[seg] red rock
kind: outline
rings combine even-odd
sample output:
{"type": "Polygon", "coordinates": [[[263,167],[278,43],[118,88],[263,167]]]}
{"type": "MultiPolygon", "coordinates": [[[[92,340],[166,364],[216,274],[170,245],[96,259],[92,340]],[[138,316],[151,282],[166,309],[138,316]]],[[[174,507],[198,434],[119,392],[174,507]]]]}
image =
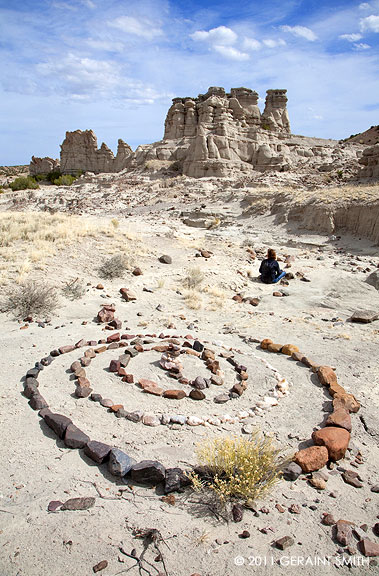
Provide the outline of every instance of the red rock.
{"type": "Polygon", "coordinates": [[[80,340],[75,344],[75,348],[78,348],[88,345],[88,342],[86,340],[82,339],[80,340]]]}
{"type": "Polygon", "coordinates": [[[126,374],[122,379],[123,382],[132,383],[134,382],[134,378],[132,374],[126,374]]]}
{"type": "Polygon", "coordinates": [[[118,342],[120,339],[120,334],[119,332],[111,334],[107,338],[107,343],[116,342],[118,342]]]}
{"type": "Polygon", "coordinates": [[[175,399],[178,400],[182,399],[187,396],[184,390],[167,390],[163,393],[163,397],[171,399],[175,399]]]}
{"type": "Polygon", "coordinates": [[[109,324],[109,326],[117,330],[120,330],[122,327],[122,321],[120,319],[114,318],[109,324]]]}
{"type": "Polygon", "coordinates": [[[337,461],[344,457],[346,451],[350,440],[350,433],[346,430],[342,428],[332,427],[327,427],[313,432],[312,439],[317,446],[324,446],[327,448],[330,460],[337,461]]]}
{"type": "Polygon", "coordinates": [[[66,429],[65,433],[64,442],[66,446],[70,448],[75,449],[83,448],[90,440],[90,438],[73,424],[69,424],[66,429]]]}
{"type": "Polygon", "coordinates": [[[328,391],[331,396],[333,397],[337,395],[341,395],[339,396],[346,394],[346,392],[344,388],[337,383],[332,383],[329,387],[328,391]]]}
{"type": "Polygon", "coordinates": [[[77,385],[81,386],[82,387],[88,387],[90,386],[90,382],[88,378],[80,376],[77,381],[77,385]]]}
{"type": "Polygon", "coordinates": [[[121,365],[119,360],[113,360],[115,359],[111,360],[109,367],[109,371],[114,373],[119,372],[121,365]]]}
{"type": "Polygon", "coordinates": [[[71,364],[70,369],[73,372],[77,371],[76,370],[81,368],[81,363],[78,361],[76,361],[71,364]]]}
{"type": "Polygon", "coordinates": [[[260,346],[263,349],[267,349],[269,344],[272,344],[273,342],[272,340],[267,338],[261,341],[260,346]]]}
{"type": "Polygon", "coordinates": [[[108,563],[105,559],[97,564],[92,568],[94,573],[96,573],[103,570],[108,567],[108,563]]]}
{"type": "Polygon", "coordinates": [[[143,390],[146,387],[156,387],[158,386],[157,383],[151,380],[145,379],[140,379],[139,378],[138,383],[143,390]]]}
{"type": "Polygon", "coordinates": [[[72,420],[64,415],[49,412],[51,413],[45,414],[44,420],[48,426],[52,429],[59,438],[63,438],[66,430],[69,424],[72,424],[72,420]]]}
{"type": "Polygon", "coordinates": [[[232,299],[237,302],[240,303],[244,302],[243,301],[243,297],[241,295],[237,294],[235,295],[234,295],[232,299]]]}
{"type": "Polygon", "coordinates": [[[85,357],[91,359],[95,357],[96,355],[96,354],[93,349],[89,349],[85,351],[84,354],[85,357]]]}
{"type": "Polygon", "coordinates": [[[76,349],[74,345],[67,345],[59,348],[60,355],[61,354],[63,354],[68,353],[76,349]]]}
{"type": "Polygon", "coordinates": [[[335,525],[336,523],[336,522],[332,514],[328,513],[326,513],[323,515],[322,524],[329,526],[335,525]]]}
{"type": "Polygon", "coordinates": [[[108,306],[105,306],[98,312],[97,317],[99,323],[107,323],[111,322],[114,318],[114,315],[115,309],[108,306]]]}
{"type": "Polygon", "coordinates": [[[283,293],[278,291],[274,291],[273,294],[274,297],[283,297],[283,293]]]}
{"type": "Polygon", "coordinates": [[[322,385],[329,387],[333,384],[337,384],[337,377],[333,369],[329,366],[320,366],[317,373],[318,375],[319,380],[322,385]]]}
{"type": "Polygon", "coordinates": [[[364,539],[360,541],[358,545],[362,554],[367,557],[374,557],[379,556],[379,544],[373,542],[367,538],[364,538],[364,539]]]}
{"type": "Polygon", "coordinates": [[[241,381],[245,381],[248,380],[248,375],[246,371],[241,371],[239,374],[239,376],[241,380],[241,381]]]}
{"type": "Polygon", "coordinates": [[[301,352],[294,351],[291,355],[292,359],[298,362],[302,362],[303,357],[304,357],[302,353],[301,352]]]}
{"type": "Polygon", "coordinates": [[[156,345],[152,347],[152,350],[163,353],[164,352],[168,351],[170,347],[169,345],[156,345]]]}
{"type": "Polygon", "coordinates": [[[145,393],[148,393],[157,396],[162,396],[163,392],[164,392],[163,389],[155,385],[153,386],[145,386],[143,389],[145,393]]]}
{"type": "Polygon", "coordinates": [[[93,389],[87,386],[77,386],[75,390],[75,396],[78,398],[85,398],[89,396],[92,393],[93,389]]]}
{"type": "Polygon", "coordinates": [[[352,538],[352,530],[355,523],[345,520],[338,520],[335,526],[335,536],[338,542],[344,546],[350,545],[352,538]]]}
{"type": "Polygon", "coordinates": [[[61,510],[86,510],[94,506],[96,501],[95,497],[78,497],[76,498],[72,498],[68,500],[62,505],[61,510]]]}
{"type": "Polygon", "coordinates": [[[117,410],[124,409],[124,406],[121,404],[115,404],[110,407],[111,412],[117,413],[115,412],[119,411],[117,410]]]}
{"type": "Polygon", "coordinates": [[[303,472],[307,473],[315,471],[320,469],[324,467],[327,463],[329,458],[328,455],[328,450],[323,446],[311,446],[311,447],[303,449],[297,452],[294,457],[294,461],[301,467],[303,472]]]}
{"type": "Polygon", "coordinates": [[[202,392],[203,391],[198,389],[194,389],[190,391],[189,397],[194,400],[201,400],[205,399],[206,395],[202,392]]]}
{"type": "Polygon", "coordinates": [[[85,357],[80,358],[80,362],[83,367],[87,367],[89,366],[91,362],[91,358],[89,357],[85,357]]]}
{"type": "Polygon", "coordinates": [[[99,283],[96,285],[96,289],[101,290],[105,289],[104,288],[103,284],[99,283]]]}
{"type": "Polygon", "coordinates": [[[142,270],[138,267],[136,267],[132,272],[133,275],[135,276],[139,276],[143,274],[142,270]]]}
{"type": "Polygon", "coordinates": [[[109,344],[108,343],[107,350],[118,349],[122,344],[119,342],[113,342],[109,344]]]}
{"type": "Polygon", "coordinates": [[[123,299],[125,299],[127,302],[136,300],[136,296],[130,289],[126,288],[121,288],[120,291],[121,294],[123,299]]]}
{"type": "Polygon", "coordinates": [[[350,433],[352,429],[351,418],[349,412],[342,408],[339,408],[329,415],[326,421],[326,426],[335,426],[340,427],[345,429],[350,433]]]}
{"type": "Polygon", "coordinates": [[[346,394],[336,394],[333,398],[333,405],[334,411],[341,408],[346,409],[350,413],[355,413],[359,411],[360,407],[360,403],[355,399],[354,395],[345,393],[346,394]]]}

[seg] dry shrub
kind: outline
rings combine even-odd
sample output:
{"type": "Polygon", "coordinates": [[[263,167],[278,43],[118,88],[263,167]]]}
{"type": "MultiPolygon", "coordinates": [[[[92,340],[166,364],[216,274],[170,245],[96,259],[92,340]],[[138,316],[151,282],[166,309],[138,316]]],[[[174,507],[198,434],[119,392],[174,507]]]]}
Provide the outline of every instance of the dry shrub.
{"type": "Polygon", "coordinates": [[[110,279],[119,278],[123,277],[129,265],[126,255],[118,254],[105,260],[99,268],[99,273],[102,278],[106,279],[110,279]]]}
{"type": "Polygon", "coordinates": [[[1,307],[2,311],[11,313],[17,318],[24,318],[28,316],[32,316],[51,313],[58,307],[58,297],[56,288],[42,281],[30,280],[17,287],[12,287],[2,303],[1,307]]]}
{"type": "Polygon", "coordinates": [[[83,297],[86,291],[85,287],[79,279],[80,278],[78,278],[66,283],[62,289],[62,293],[67,299],[72,300],[77,300],[83,297]]]}
{"type": "Polygon", "coordinates": [[[183,280],[183,285],[187,288],[191,290],[195,289],[198,285],[199,286],[204,279],[204,275],[200,268],[198,267],[193,267],[195,268],[190,268],[186,270],[186,275],[183,280]]]}
{"type": "Polygon", "coordinates": [[[279,480],[280,476],[279,450],[274,447],[271,439],[262,436],[258,430],[249,437],[227,437],[207,439],[198,444],[196,451],[199,464],[206,473],[201,476],[194,473],[191,477],[194,489],[198,491],[208,490],[213,491],[222,504],[234,499],[253,502],[267,494],[279,480]]]}

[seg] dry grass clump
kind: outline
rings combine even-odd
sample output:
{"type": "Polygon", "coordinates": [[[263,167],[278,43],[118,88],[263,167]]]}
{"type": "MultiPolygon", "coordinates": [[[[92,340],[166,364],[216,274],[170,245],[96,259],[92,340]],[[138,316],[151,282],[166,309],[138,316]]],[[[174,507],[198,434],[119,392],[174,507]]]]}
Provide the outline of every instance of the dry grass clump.
{"type": "Polygon", "coordinates": [[[53,312],[58,306],[58,297],[56,288],[42,281],[30,280],[15,288],[14,286],[6,295],[1,305],[1,310],[12,314],[17,318],[23,319],[28,316],[36,316],[53,312]]]}
{"type": "Polygon", "coordinates": [[[195,289],[197,287],[201,284],[204,279],[204,274],[199,267],[195,267],[187,269],[186,274],[186,275],[183,280],[183,285],[187,288],[191,290],[195,289]]]}
{"type": "Polygon", "coordinates": [[[223,308],[226,298],[226,294],[223,288],[206,286],[202,291],[210,295],[210,299],[209,306],[210,310],[215,311],[219,309],[219,308],[223,308]]]}
{"type": "Polygon", "coordinates": [[[193,289],[192,290],[188,290],[184,292],[183,297],[184,295],[184,301],[186,305],[189,309],[196,310],[197,310],[201,309],[202,305],[202,298],[198,291],[193,289]]]}
{"type": "Polygon", "coordinates": [[[279,450],[274,447],[271,439],[262,436],[258,430],[249,437],[227,437],[207,439],[198,444],[196,452],[199,464],[206,473],[200,476],[194,472],[191,477],[195,491],[212,490],[222,504],[234,499],[246,502],[253,502],[265,496],[274,486],[280,478],[279,450]]]}

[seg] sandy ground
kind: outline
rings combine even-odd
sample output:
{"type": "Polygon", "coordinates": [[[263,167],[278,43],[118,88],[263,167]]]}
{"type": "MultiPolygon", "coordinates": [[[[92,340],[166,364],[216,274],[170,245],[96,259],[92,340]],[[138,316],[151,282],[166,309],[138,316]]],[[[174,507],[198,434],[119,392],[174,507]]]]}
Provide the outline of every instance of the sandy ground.
{"type": "MultiPolygon", "coordinates": [[[[379,320],[371,324],[354,324],[348,321],[353,311],[361,309],[379,310],[379,293],[364,280],[379,264],[378,247],[366,240],[349,237],[337,239],[275,226],[272,217],[259,216],[239,221],[231,208],[227,224],[214,230],[186,226],[180,214],[183,207],[170,198],[169,211],[162,197],[160,206],[136,206],[128,218],[119,217],[120,227],[127,226],[145,249],[136,253],[136,264],[144,271],[142,276],[103,281],[95,271],[104,255],[93,240],[81,243],[72,259],[73,247],[50,259],[43,274],[54,282],[79,276],[89,283],[84,298],[73,302],[61,298],[61,306],[44,328],[33,322],[28,327],[1,313],[0,359],[1,428],[0,523],[0,576],[79,575],[93,574],[92,567],[102,560],[109,561],[103,575],[166,573],[171,576],[204,576],[293,573],[316,574],[374,574],[379,568],[353,550],[352,569],[343,564],[340,546],[333,540],[331,527],[320,524],[324,512],[368,526],[368,538],[379,543],[371,528],[377,522],[378,496],[369,489],[378,482],[378,364],[379,320]],[[365,462],[358,468],[364,484],[360,490],[345,484],[336,468],[328,471],[327,489],[319,492],[301,476],[294,483],[281,481],[269,497],[256,503],[256,511],[246,510],[241,524],[213,514],[204,501],[190,490],[177,495],[174,507],[162,501],[159,490],[137,487],[132,490],[109,474],[106,465],[96,466],[80,451],[66,449],[29,406],[21,392],[24,373],[54,348],[83,339],[99,339],[111,334],[93,320],[102,305],[111,302],[116,304],[116,315],[131,334],[152,334],[191,335],[207,341],[216,354],[230,346],[250,373],[248,391],[239,399],[222,406],[214,403],[212,397],[230,388],[236,376],[224,359],[220,360],[227,384],[210,389],[206,400],[196,403],[187,399],[177,402],[144,395],[135,385],[123,383],[106,369],[111,359],[118,357],[118,350],[108,351],[94,359],[87,371],[94,391],[125,405],[126,409],[201,416],[235,414],[255,404],[276,384],[272,367],[288,380],[291,392],[274,409],[244,421],[271,435],[287,456],[306,445],[313,430],[320,426],[331,409],[330,399],[310,371],[286,356],[266,353],[253,340],[268,337],[277,342],[294,344],[315,361],[335,367],[340,384],[361,401],[361,412],[352,415],[353,427],[350,449],[338,466],[349,469],[359,449],[365,462]],[[257,282],[259,259],[251,261],[246,250],[247,242],[262,255],[272,245],[281,257],[294,256],[290,271],[303,273],[311,282],[289,281],[288,297],[274,298],[274,288],[257,282]],[[96,506],[86,511],[47,512],[48,502],[79,496],[95,496],[96,506]],[[143,553],[143,541],[134,537],[133,529],[158,529],[163,541],[147,546],[141,566],[120,551],[143,553]],[[189,300],[184,299],[183,278],[192,267],[202,268],[204,280],[189,300]],[[257,308],[231,300],[235,293],[262,298],[257,308]],[[273,541],[289,534],[296,543],[282,553],[273,546],[273,541]],[[137,296],[135,303],[121,300],[119,288],[130,287],[137,296]],[[196,257],[198,247],[212,251],[210,259],[196,257]],[[172,256],[172,265],[158,263],[161,253],[172,256]],[[300,505],[300,514],[291,514],[288,509],[293,504],[300,505]],[[244,529],[250,531],[250,539],[239,538],[244,529]],[[276,503],[284,506],[284,514],[275,509],[276,503]],[[105,289],[95,289],[100,280],[105,289]],[[199,300],[199,310],[190,307],[199,300]]],[[[163,426],[152,428],[114,417],[106,409],[88,399],[76,399],[68,368],[81,355],[78,350],[59,357],[39,375],[40,389],[53,410],[67,415],[92,438],[119,447],[137,459],[157,459],[167,467],[178,465],[186,469],[195,463],[194,447],[205,437],[242,433],[242,422],[211,427],[163,426]]],[[[161,354],[147,351],[130,362],[135,376],[156,379],[163,388],[174,387],[157,363],[161,354]]],[[[203,362],[195,358],[185,358],[184,371],[189,377],[206,374],[203,362]]],[[[214,209],[203,195],[204,212],[214,209]]],[[[105,216],[91,217],[100,223],[105,216]]]]}

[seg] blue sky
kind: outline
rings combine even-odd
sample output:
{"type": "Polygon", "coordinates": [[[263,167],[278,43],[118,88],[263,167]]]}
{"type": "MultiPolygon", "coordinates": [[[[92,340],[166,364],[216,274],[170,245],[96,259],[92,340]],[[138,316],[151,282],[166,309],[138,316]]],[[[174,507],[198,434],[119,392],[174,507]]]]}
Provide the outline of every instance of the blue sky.
{"type": "Polygon", "coordinates": [[[93,128],[100,144],[103,140],[115,151],[119,137],[134,147],[162,139],[164,118],[174,96],[195,96],[211,86],[236,87],[243,86],[255,89],[260,95],[260,107],[264,106],[265,91],[271,88],[287,88],[292,132],[311,136],[343,138],[379,123],[379,0],[364,2],[349,0],[242,0],[238,2],[209,0],[40,0],[0,0],[0,165],[24,164],[29,162],[32,155],[59,157],[59,146],[68,130],[93,128]]]}

